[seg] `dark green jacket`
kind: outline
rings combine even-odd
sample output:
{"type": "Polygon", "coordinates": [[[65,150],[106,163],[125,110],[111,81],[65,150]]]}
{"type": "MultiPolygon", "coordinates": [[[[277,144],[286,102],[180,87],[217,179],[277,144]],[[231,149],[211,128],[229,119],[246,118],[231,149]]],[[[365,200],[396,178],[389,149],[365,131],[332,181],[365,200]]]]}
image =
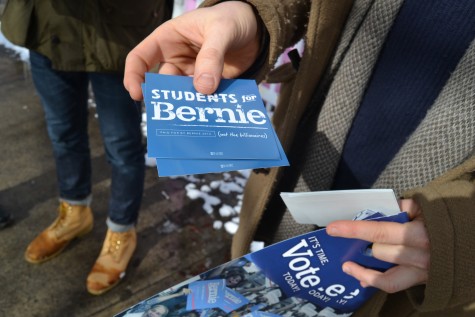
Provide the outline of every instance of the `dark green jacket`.
{"type": "Polygon", "coordinates": [[[8,0],[2,18],[2,31],[6,38],[15,44],[33,50],[46,56],[52,61],[54,69],[66,71],[113,72],[123,71],[126,57],[129,51],[149,34],[159,25],[171,17],[173,6],[173,0],[138,0],[134,1],[118,0],[8,0]]]}

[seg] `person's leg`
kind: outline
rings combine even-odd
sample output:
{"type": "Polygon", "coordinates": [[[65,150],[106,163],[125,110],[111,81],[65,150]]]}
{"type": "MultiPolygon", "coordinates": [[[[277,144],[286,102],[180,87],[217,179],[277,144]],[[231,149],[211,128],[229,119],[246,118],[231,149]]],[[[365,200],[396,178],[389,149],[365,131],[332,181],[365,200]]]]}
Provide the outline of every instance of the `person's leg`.
{"type": "Polygon", "coordinates": [[[136,223],[143,193],[145,166],[144,158],[145,154],[140,126],[141,120],[141,110],[130,97],[123,85],[123,78],[122,74],[89,73],[97,106],[98,119],[108,161],[112,167],[111,194],[109,205],[109,213],[108,226],[114,231],[125,231],[136,223]]]}
{"type": "Polygon", "coordinates": [[[88,79],[86,73],[76,72],[63,72],[52,70],[50,59],[31,51],[30,58],[32,77],[44,110],[48,133],[52,144],[56,165],[56,169],[59,186],[60,197],[69,200],[83,200],[91,194],[91,172],[90,153],[87,130],[88,118],[87,99],[88,79]]]}
{"type": "Polygon", "coordinates": [[[110,289],[118,283],[124,275],[128,264],[136,247],[136,237],[135,228],[143,192],[145,166],[144,159],[144,151],[140,126],[141,118],[141,113],[123,86],[123,79],[121,74],[89,73],[95,97],[100,127],[104,142],[107,158],[112,167],[111,196],[109,204],[108,231],[100,254],[87,279],[87,288],[90,293],[97,295],[101,294],[110,289]]]}
{"type": "Polygon", "coordinates": [[[90,154],[87,131],[87,93],[88,81],[87,74],[78,72],[62,72],[53,70],[49,59],[44,56],[34,52],[30,52],[30,62],[33,81],[40,98],[44,110],[48,134],[52,143],[56,167],[60,198],[59,216],[54,223],[39,235],[29,246],[25,254],[27,261],[34,263],[43,262],[60,253],[71,239],[86,233],[92,229],[92,214],[89,207],[91,192],[91,171],[90,154]]]}

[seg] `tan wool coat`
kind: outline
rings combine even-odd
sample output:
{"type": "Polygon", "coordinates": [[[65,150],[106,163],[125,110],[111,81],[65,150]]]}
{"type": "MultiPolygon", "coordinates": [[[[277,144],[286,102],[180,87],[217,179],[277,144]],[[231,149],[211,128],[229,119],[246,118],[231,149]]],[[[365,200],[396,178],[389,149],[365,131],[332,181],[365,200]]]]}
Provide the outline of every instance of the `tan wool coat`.
{"type": "MultiPolygon", "coordinates": [[[[445,317],[475,316],[475,236],[474,232],[475,222],[475,103],[473,91],[475,84],[475,46],[473,43],[461,61],[425,119],[382,174],[375,187],[394,188],[400,197],[412,197],[421,205],[430,241],[431,257],[428,283],[394,294],[378,293],[352,316],[436,316],[445,317]]],[[[247,0],[258,12],[268,33],[270,45],[265,55],[266,62],[257,75],[258,80],[279,81],[283,84],[273,121],[280,140],[289,157],[299,125],[308,108],[315,105],[315,93],[321,92],[318,121],[319,129],[338,149],[339,134],[343,140],[349,127],[328,119],[334,118],[337,107],[341,110],[361,100],[355,97],[346,105],[343,97],[364,89],[364,80],[353,90],[351,84],[357,81],[361,65],[355,65],[353,57],[369,71],[374,62],[366,64],[362,56],[376,56],[402,2],[398,0],[311,0],[247,0]],[[304,52],[297,70],[288,64],[270,72],[280,53],[301,38],[305,41],[304,52]],[[340,102],[333,102],[332,98],[340,98],[340,102]],[[368,37],[375,42],[368,43],[368,37]]],[[[273,202],[289,167],[253,172],[246,186],[239,228],[233,240],[232,257],[239,257],[248,253],[250,244],[256,237],[265,238],[266,229],[279,225],[273,202]]],[[[203,3],[208,6],[222,1],[210,0],[203,3]]]]}

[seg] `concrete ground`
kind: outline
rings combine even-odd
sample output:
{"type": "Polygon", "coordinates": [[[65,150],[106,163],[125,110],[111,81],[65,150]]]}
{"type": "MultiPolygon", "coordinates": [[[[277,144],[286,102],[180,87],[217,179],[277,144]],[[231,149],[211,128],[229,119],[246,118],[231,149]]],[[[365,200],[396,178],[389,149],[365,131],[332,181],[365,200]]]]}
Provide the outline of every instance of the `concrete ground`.
{"type": "MultiPolygon", "coordinates": [[[[85,285],[86,278],[101,248],[106,229],[107,203],[109,193],[110,171],[105,158],[93,110],[90,114],[90,137],[93,156],[93,188],[94,198],[92,206],[96,218],[94,230],[82,239],[73,241],[60,256],[40,265],[28,264],[23,257],[24,251],[31,240],[54,220],[58,203],[55,172],[51,148],[46,132],[42,109],[29,77],[29,73],[22,63],[13,59],[10,53],[0,48],[0,206],[15,217],[15,225],[0,231],[0,317],[21,317],[111,316],[136,303],[189,277],[193,276],[228,260],[230,237],[225,231],[212,228],[214,219],[203,210],[201,200],[188,200],[184,186],[188,183],[183,179],[157,178],[156,168],[147,168],[145,191],[138,227],[138,248],[134,255],[125,278],[116,288],[101,296],[94,296],[87,293],[85,285]]],[[[203,180],[219,179],[221,175],[203,175],[203,180]]]]}

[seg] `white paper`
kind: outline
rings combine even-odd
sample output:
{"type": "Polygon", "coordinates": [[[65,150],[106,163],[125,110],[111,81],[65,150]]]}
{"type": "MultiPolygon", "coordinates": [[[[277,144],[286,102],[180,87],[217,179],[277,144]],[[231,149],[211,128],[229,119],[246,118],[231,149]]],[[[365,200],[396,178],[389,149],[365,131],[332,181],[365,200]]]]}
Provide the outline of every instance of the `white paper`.
{"type": "Polygon", "coordinates": [[[392,189],[367,189],[363,190],[347,190],[329,191],[307,192],[297,193],[283,192],[280,194],[291,214],[298,223],[305,224],[314,224],[323,227],[336,220],[351,220],[360,212],[367,209],[380,212],[388,216],[396,214],[400,212],[397,199],[392,189]]]}

